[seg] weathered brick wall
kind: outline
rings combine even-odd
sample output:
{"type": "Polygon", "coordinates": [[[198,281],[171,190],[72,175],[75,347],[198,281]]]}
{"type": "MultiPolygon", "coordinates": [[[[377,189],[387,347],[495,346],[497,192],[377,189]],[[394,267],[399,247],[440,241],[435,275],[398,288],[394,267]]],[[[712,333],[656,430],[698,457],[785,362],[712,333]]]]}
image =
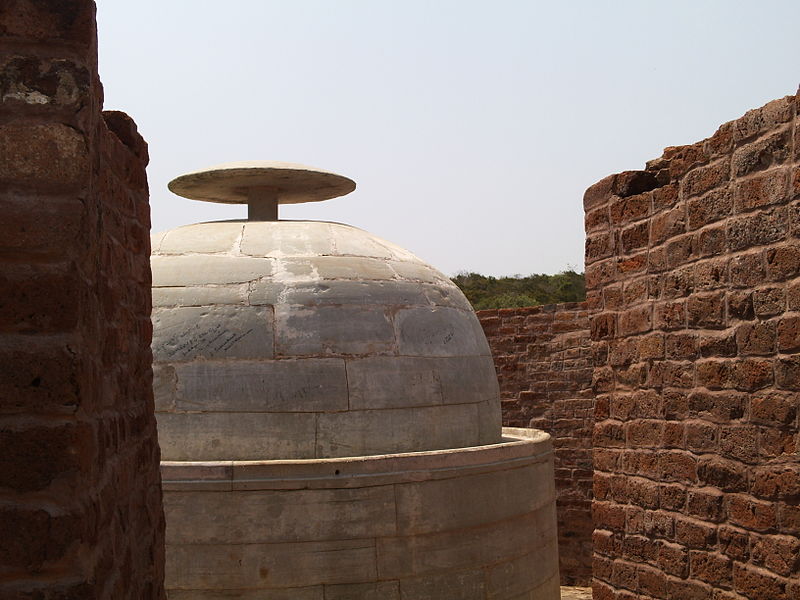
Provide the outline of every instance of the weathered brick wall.
{"type": "Polygon", "coordinates": [[[592,473],[591,440],[593,421],[591,382],[592,375],[589,334],[589,316],[585,302],[513,309],[485,310],[477,313],[492,349],[500,385],[504,426],[535,427],[551,433],[554,442],[561,579],[564,585],[587,584],[591,577],[591,507],[592,473]]]}
{"type": "Polygon", "coordinates": [[[644,171],[621,173],[602,180],[586,191],[586,273],[591,322],[596,398],[594,504],[594,596],[596,600],[638,598],[795,600],[800,597],[800,467],[797,450],[800,377],[800,177],[796,97],[772,102],[722,126],[711,138],[688,146],[669,148],[644,171]]]}
{"type": "Polygon", "coordinates": [[[0,249],[0,598],[38,600],[163,598],[163,527],[157,443],[151,387],[149,236],[149,210],[146,178],[147,148],[132,122],[122,113],[101,114],[102,89],[97,78],[94,3],[87,0],[10,0],[0,3],[0,249]]]}

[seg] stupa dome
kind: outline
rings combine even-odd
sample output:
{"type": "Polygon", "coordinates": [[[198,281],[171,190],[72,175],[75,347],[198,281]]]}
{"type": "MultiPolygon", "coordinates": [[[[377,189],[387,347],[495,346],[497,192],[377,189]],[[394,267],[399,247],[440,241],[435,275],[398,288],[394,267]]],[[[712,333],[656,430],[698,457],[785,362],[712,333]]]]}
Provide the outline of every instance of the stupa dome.
{"type": "Polygon", "coordinates": [[[324,200],[353,191],[355,184],[341,175],[285,163],[248,162],[222,165],[176,178],[169,188],[179,195],[216,202],[248,202],[248,220],[186,225],[152,237],[154,387],[160,444],[165,521],[165,587],[171,600],[206,598],[403,598],[558,599],[559,588],[552,447],[548,434],[535,430],[501,428],[498,384],[488,343],[468,301],[447,277],[400,247],[354,227],[330,222],[277,220],[278,204],[324,200]]]}
{"type": "MultiPolygon", "coordinates": [[[[313,221],[246,220],[194,224],[152,236],[154,353],[159,434],[163,460],[250,460],[328,458],[456,448],[498,443],[501,436],[499,391],[490,350],[478,320],[465,297],[447,277],[406,250],[350,225],[313,221]]],[[[235,163],[180,177],[172,191],[217,189],[232,198],[226,175],[240,179],[247,168],[235,163]]],[[[297,188],[297,173],[314,173],[309,168],[268,162],[297,188]]],[[[317,177],[318,188],[351,190],[327,174],[317,177]]],[[[264,176],[264,163],[255,163],[251,177],[264,176]]],[[[259,181],[262,190],[271,182],[259,181]]]]}

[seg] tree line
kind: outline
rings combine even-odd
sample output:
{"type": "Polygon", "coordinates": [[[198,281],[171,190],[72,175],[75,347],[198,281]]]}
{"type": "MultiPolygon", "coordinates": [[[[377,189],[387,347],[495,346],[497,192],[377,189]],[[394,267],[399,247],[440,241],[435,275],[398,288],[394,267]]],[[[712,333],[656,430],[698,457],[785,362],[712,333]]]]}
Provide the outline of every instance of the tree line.
{"type": "Polygon", "coordinates": [[[471,272],[459,272],[452,280],[461,289],[476,311],[494,308],[512,308],[556,303],[581,301],[585,299],[585,287],[584,274],[570,269],[554,275],[540,274],[532,274],[524,277],[519,275],[500,277],[486,276],[471,272]]]}

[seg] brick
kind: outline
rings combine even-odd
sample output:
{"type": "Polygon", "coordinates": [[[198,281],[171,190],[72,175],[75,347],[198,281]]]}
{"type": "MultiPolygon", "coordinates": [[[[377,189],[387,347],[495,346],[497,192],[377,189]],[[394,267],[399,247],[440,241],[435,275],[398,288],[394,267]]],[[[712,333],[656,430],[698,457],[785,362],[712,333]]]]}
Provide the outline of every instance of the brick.
{"type": "Polygon", "coordinates": [[[713,592],[712,588],[708,585],[702,582],[697,581],[677,579],[673,577],[669,577],[667,582],[668,590],[672,598],[679,598],[687,600],[712,600],[713,592]]]}
{"type": "Polygon", "coordinates": [[[686,327],[687,322],[686,301],[670,301],[672,302],[657,303],[654,307],[654,328],[669,331],[686,327]]]}
{"type": "Polygon", "coordinates": [[[607,310],[616,310],[620,308],[624,305],[621,285],[610,285],[603,288],[602,292],[603,300],[603,307],[607,310]]]}
{"type": "Polygon", "coordinates": [[[664,423],[661,421],[643,420],[629,423],[625,425],[626,435],[626,442],[629,447],[660,447],[663,443],[664,423]]]}
{"type": "Polygon", "coordinates": [[[721,260],[710,260],[701,262],[696,264],[694,270],[694,289],[701,291],[708,291],[720,288],[724,286],[728,283],[728,262],[725,258],[721,260]]]}
{"type": "Polygon", "coordinates": [[[585,271],[585,284],[587,290],[596,289],[608,283],[613,282],[617,276],[616,260],[611,259],[593,263],[591,259],[587,259],[585,271]]]}
{"type": "Polygon", "coordinates": [[[605,367],[603,368],[598,368],[593,371],[592,386],[592,390],[597,394],[613,390],[614,384],[614,373],[612,367],[605,367]]]}
{"type": "Polygon", "coordinates": [[[621,257],[617,258],[617,271],[620,275],[627,276],[631,276],[632,274],[645,272],[647,268],[647,252],[643,252],[639,254],[626,257],[621,257]]]}
{"type": "Polygon", "coordinates": [[[655,333],[639,338],[637,345],[637,352],[639,360],[663,359],[665,355],[665,344],[664,335],[659,333],[655,333]]]}
{"type": "Polygon", "coordinates": [[[609,216],[607,207],[603,206],[587,213],[585,217],[585,231],[590,232],[605,229],[609,227],[609,216]]]}
{"type": "Polygon", "coordinates": [[[793,114],[792,97],[787,97],[770,102],[762,107],[748,111],[745,115],[732,122],[734,141],[739,142],[759,134],[791,120],[793,114]]]}
{"type": "Polygon", "coordinates": [[[779,388],[791,390],[800,390],[800,356],[791,356],[775,360],[775,383],[779,388]]]}
{"type": "Polygon", "coordinates": [[[766,278],[771,281],[782,281],[797,276],[800,272],[800,246],[794,245],[789,245],[776,248],[770,249],[765,252],[766,271],[766,278]]]}
{"type": "Polygon", "coordinates": [[[751,539],[751,554],[753,563],[764,567],[777,574],[787,577],[796,572],[800,558],[800,540],[793,536],[777,535],[760,535],[752,534],[751,539]]]}
{"type": "Polygon", "coordinates": [[[756,462],[758,458],[758,440],[759,432],[758,427],[742,425],[720,426],[720,449],[723,456],[747,462],[756,462]]]}
{"type": "Polygon", "coordinates": [[[611,175],[599,181],[591,186],[585,191],[583,201],[585,210],[595,208],[607,202],[614,195],[614,184],[618,175],[611,175]]]}
{"type": "Polygon", "coordinates": [[[662,481],[672,481],[697,482],[697,459],[687,453],[679,451],[665,451],[659,455],[659,475],[662,481]]]}
{"type": "Polygon", "coordinates": [[[782,203],[788,200],[788,190],[789,170],[781,168],[771,170],[736,183],[734,189],[734,212],[738,214],[776,204],[782,203]]]}
{"type": "Polygon", "coordinates": [[[688,298],[687,305],[687,311],[689,327],[697,327],[714,329],[724,327],[725,323],[724,317],[725,295],[723,291],[718,293],[694,294],[688,298]]]}
{"type": "Polygon", "coordinates": [[[705,142],[707,155],[714,157],[723,154],[730,154],[733,147],[733,123],[729,122],[720,126],[711,138],[708,138],[705,142]]]}
{"type": "Polygon", "coordinates": [[[0,35],[42,42],[67,42],[86,47],[94,43],[95,39],[94,3],[83,0],[65,0],[55,4],[38,2],[34,0],[9,0],[0,5],[0,35]]]}
{"type": "Polygon", "coordinates": [[[733,206],[733,200],[732,195],[729,189],[726,187],[711,191],[703,196],[698,198],[690,198],[687,202],[688,229],[691,231],[720,220],[732,214],[733,206]]]}
{"type": "Polygon", "coordinates": [[[736,361],[732,364],[731,377],[731,382],[733,387],[738,390],[747,391],[754,391],[768,386],[773,383],[773,371],[771,361],[759,359],[744,359],[736,361]]]}
{"type": "Polygon", "coordinates": [[[689,413],[689,399],[685,392],[680,390],[664,390],[662,394],[664,401],[664,417],[668,419],[683,419],[687,417],[689,413]]]}
{"type": "Polygon", "coordinates": [[[611,338],[616,335],[617,316],[613,313],[602,313],[591,317],[590,318],[590,332],[592,340],[598,340],[611,338]]]}
{"type": "Polygon", "coordinates": [[[649,561],[656,561],[659,551],[659,544],[644,536],[634,535],[632,536],[625,536],[622,541],[622,545],[620,552],[622,558],[636,562],[649,561]]]}
{"type": "Polygon", "coordinates": [[[621,423],[610,421],[595,424],[594,429],[593,442],[595,446],[606,447],[623,447],[625,444],[625,434],[621,423]]]}
{"type": "Polygon", "coordinates": [[[652,326],[652,309],[650,305],[645,305],[630,309],[621,313],[618,318],[618,334],[622,336],[627,336],[632,334],[648,332],[652,326]]]}
{"type": "Polygon", "coordinates": [[[81,531],[80,516],[72,514],[54,515],[43,509],[14,505],[0,507],[0,529],[4,534],[0,539],[0,563],[7,567],[15,567],[32,574],[40,571],[45,563],[62,559],[75,539],[79,538],[81,531]]]}
{"type": "Polygon", "coordinates": [[[747,470],[745,466],[735,461],[727,460],[714,455],[701,457],[698,461],[697,472],[698,470],[698,481],[703,485],[716,487],[724,491],[735,491],[745,489],[747,478],[747,470]]]}
{"type": "Polygon", "coordinates": [[[666,273],[663,277],[662,290],[660,298],[665,299],[674,299],[689,295],[693,291],[694,277],[694,269],[692,265],[666,273]]]}
{"type": "Polygon", "coordinates": [[[587,235],[585,243],[585,257],[589,260],[594,261],[611,256],[615,250],[613,233],[608,232],[602,232],[589,236],[587,235]]]}
{"type": "Polygon", "coordinates": [[[623,253],[629,254],[633,251],[647,246],[649,239],[649,224],[645,221],[626,228],[621,231],[620,236],[620,245],[623,253]]]}
{"type": "Polygon", "coordinates": [[[649,283],[647,278],[638,278],[631,281],[627,281],[624,285],[623,296],[625,306],[633,306],[648,299],[648,291],[649,283]]]}
{"type": "Polygon", "coordinates": [[[793,315],[782,318],[778,321],[777,330],[777,346],[779,351],[784,352],[790,352],[800,350],[800,316],[793,315]]]}
{"type": "Polygon", "coordinates": [[[708,159],[703,142],[699,142],[694,144],[676,147],[671,147],[665,148],[664,156],[669,158],[669,168],[670,176],[673,180],[678,179],[684,175],[692,168],[706,163],[708,159]]]}
{"type": "Polygon", "coordinates": [[[694,245],[695,251],[699,257],[703,257],[714,256],[722,254],[727,246],[727,232],[725,226],[723,226],[705,228],[699,231],[696,235],[694,245]]]}
{"type": "Polygon", "coordinates": [[[727,301],[728,315],[729,319],[750,320],[755,317],[752,299],[752,292],[748,291],[730,291],[727,295],[727,301]]]}
{"type": "Polygon", "coordinates": [[[797,536],[800,535],[800,505],[788,504],[779,504],[778,507],[779,514],[780,532],[793,535],[797,536]]]}
{"type": "Polygon", "coordinates": [[[620,531],[625,528],[625,520],[626,518],[624,508],[618,505],[612,503],[595,501],[592,505],[593,522],[596,528],[600,528],[620,531]]]}
{"type": "Polygon", "coordinates": [[[743,494],[729,494],[726,499],[728,517],[731,523],[750,530],[761,531],[767,531],[773,528],[777,525],[777,517],[776,508],[772,503],[760,501],[743,494]]]}
{"type": "Polygon", "coordinates": [[[699,336],[698,346],[701,357],[732,357],[737,355],[737,347],[734,333],[730,332],[718,333],[713,332],[709,333],[704,333],[699,336]]]}
{"type": "Polygon", "coordinates": [[[635,475],[641,475],[651,477],[657,472],[658,464],[658,456],[655,451],[641,450],[638,449],[634,450],[627,450],[622,454],[621,463],[617,468],[625,473],[635,475]]]}
{"type": "Polygon", "coordinates": [[[686,501],[686,489],[684,485],[680,484],[662,484],[660,487],[659,504],[661,509],[673,511],[683,511],[686,501]]]}
{"type": "Polygon", "coordinates": [[[787,309],[791,311],[795,311],[800,310],[800,281],[797,281],[790,283],[787,289],[787,309]]]}
{"type": "Polygon", "coordinates": [[[741,146],[733,153],[732,162],[732,169],[734,176],[740,177],[756,171],[760,171],[784,162],[789,158],[791,142],[791,132],[790,127],[785,127],[777,131],[755,141],[741,146]]]}
{"type": "Polygon", "coordinates": [[[618,197],[612,200],[610,206],[610,218],[613,225],[620,226],[645,218],[650,214],[651,202],[651,198],[650,194],[644,193],[643,194],[633,195],[629,197],[618,197]]]}
{"type": "Polygon", "coordinates": [[[715,544],[717,536],[717,530],[715,526],[699,520],[682,516],[675,519],[675,541],[690,548],[702,549],[711,547],[715,544]]]}
{"type": "Polygon", "coordinates": [[[43,124],[23,122],[12,122],[0,126],[0,181],[31,189],[61,191],[74,190],[87,183],[89,164],[88,150],[83,136],[72,128],[59,124],[43,124]]]}
{"type": "Polygon", "coordinates": [[[598,564],[593,564],[593,569],[592,571],[595,578],[592,581],[592,596],[593,600],[616,600],[616,595],[613,588],[607,584],[599,580],[600,574],[602,571],[603,562],[598,564]]]}
{"type": "Polygon", "coordinates": [[[0,429],[0,485],[22,492],[40,490],[49,485],[54,479],[66,475],[75,475],[88,470],[92,455],[93,434],[87,425],[64,424],[59,426],[45,427],[32,427],[24,430],[0,429]]]}
{"type": "Polygon", "coordinates": [[[758,321],[756,322],[747,322],[740,325],[736,328],[736,341],[740,355],[770,355],[775,352],[776,346],[777,327],[775,321],[758,321]]]}
{"type": "Polygon", "coordinates": [[[760,392],[752,396],[750,406],[750,418],[752,422],[774,427],[784,427],[793,425],[796,421],[800,400],[796,395],[789,393],[769,390],[760,392]]]}
{"type": "Polygon", "coordinates": [[[777,315],[784,312],[786,305],[786,294],[784,288],[772,287],[759,289],[753,292],[753,299],[754,311],[757,316],[763,318],[777,315]]]}
{"type": "Polygon", "coordinates": [[[688,557],[688,550],[684,547],[680,545],[667,542],[659,543],[657,562],[658,567],[666,573],[672,575],[679,577],[686,577],[688,573],[688,568],[689,564],[688,557]]]}
{"type": "Polygon", "coordinates": [[[750,557],[750,534],[745,530],[727,525],[721,525],[718,530],[719,549],[728,559],[743,561],[748,561],[750,557]]]}
{"type": "Polygon", "coordinates": [[[728,249],[733,252],[756,246],[772,244],[784,239],[788,233],[788,212],[783,206],[769,211],[758,212],[744,215],[730,219],[727,224],[727,231],[728,249]]]}
{"type": "Polygon", "coordinates": [[[665,242],[666,240],[686,232],[686,213],[684,205],[679,205],[674,208],[653,216],[650,222],[650,246],[656,246],[665,242]]]}
{"type": "Polygon", "coordinates": [[[737,255],[730,260],[730,282],[732,286],[739,287],[746,287],[750,288],[762,284],[766,274],[761,251],[753,253],[737,255]]]}
{"type": "Polygon", "coordinates": [[[692,333],[672,333],[665,336],[665,355],[667,359],[678,360],[695,358],[698,354],[698,338],[696,334],[692,333]]]}
{"type": "Polygon", "coordinates": [[[85,399],[81,395],[81,378],[80,365],[73,351],[65,344],[52,344],[51,343],[28,344],[26,348],[19,344],[12,344],[8,347],[0,347],[0,413],[55,413],[72,414],[85,399]]]}
{"type": "Polygon", "coordinates": [[[690,388],[694,385],[695,377],[695,371],[694,364],[690,362],[662,361],[653,363],[649,370],[647,385],[654,388],[667,388],[671,387],[686,388],[690,388]]]}
{"type": "Polygon", "coordinates": [[[612,564],[612,568],[610,576],[611,583],[616,587],[636,588],[637,574],[635,565],[630,564],[623,561],[615,560],[612,564]]]}
{"type": "Polygon", "coordinates": [[[748,599],[757,600],[791,600],[785,593],[785,585],[780,578],[762,569],[749,565],[735,563],[733,573],[734,589],[748,599]]]}
{"type": "Polygon", "coordinates": [[[668,588],[667,578],[665,574],[653,568],[640,565],[638,573],[639,590],[653,597],[666,600],[670,598],[668,588]]]}
{"type": "Polygon", "coordinates": [[[733,561],[728,557],[722,554],[711,551],[699,550],[691,550],[689,557],[689,569],[692,578],[700,580],[715,586],[720,586],[729,587],[732,583],[732,575],[733,561]]]}
{"type": "Polygon", "coordinates": [[[716,425],[700,420],[694,420],[684,423],[686,448],[695,452],[712,451],[717,449],[719,440],[719,429],[716,425]]]}
{"type": "Polygon", "coordinates": [[[727,388],[731,385],[732,364],[730,361],[718,360],[705,360],[696,364],[696,368],[697,378],[696,382],[698,386],[707,388],[713,390],[717,390],[727,388]]]}
{"type": "Polygon", "coordinates": [[[690,413],[712,422],[727,424],[731,421],[743,418],[747,401],[747,395],[734,392],[714,392],[692,391],[688,397],[688,406],[690,413]]]}
{"type": "Polygon", "coordinates": [[[653,202],[653,208],[656,212],[666,208],[669,208],[674,206],[678,200],[679,190],[677,184],[668,184],[654,189],[652,192],[653,202]]]}
{"type": "Polygon", "coordinates": [[[696,168],[691,171],[684,177],[681,187],[681,193],[684,198],[701,195],[727,182],[730,176],[730,161],[726,157],[708,165],[696,168]]]}
{"type": "Polygon", "coordinates": [[[750,490],[753,495],[762,498],[785,500],[795,500],[800,499],[800,466],[787,464],[785,465],[774,465],[759,467],[755,470],[752,476],[752,483],[750,490]]]}
{"type": "Polygon", "coordinates": [[[797,436],[792,430],[764,427],[760,427],[758,444],[759,446],[759,453],[761,461],[767,461],[777,458],[784,460],[795,455],[798,449],[797,436]]]}

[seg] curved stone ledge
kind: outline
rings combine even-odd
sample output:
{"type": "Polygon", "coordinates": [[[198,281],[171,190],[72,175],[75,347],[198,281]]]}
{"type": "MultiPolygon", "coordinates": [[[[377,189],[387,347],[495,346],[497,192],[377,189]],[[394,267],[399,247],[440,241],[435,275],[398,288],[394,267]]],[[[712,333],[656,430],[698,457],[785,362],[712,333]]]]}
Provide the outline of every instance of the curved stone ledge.
{"type": "Polygon", "coordinates": [[[557,600],[559,592],[552,447],[550,437],[541,431],[506,428],[501,443],[467,448],[347,458],[261,461],[165,462],[162,467],[167,533],[167,586],[170,598],[219,598],[259,590],[284,598],[301,598],[366,597],[378,590],[381,598],[411,600],[427,598],[557,600]]]}

